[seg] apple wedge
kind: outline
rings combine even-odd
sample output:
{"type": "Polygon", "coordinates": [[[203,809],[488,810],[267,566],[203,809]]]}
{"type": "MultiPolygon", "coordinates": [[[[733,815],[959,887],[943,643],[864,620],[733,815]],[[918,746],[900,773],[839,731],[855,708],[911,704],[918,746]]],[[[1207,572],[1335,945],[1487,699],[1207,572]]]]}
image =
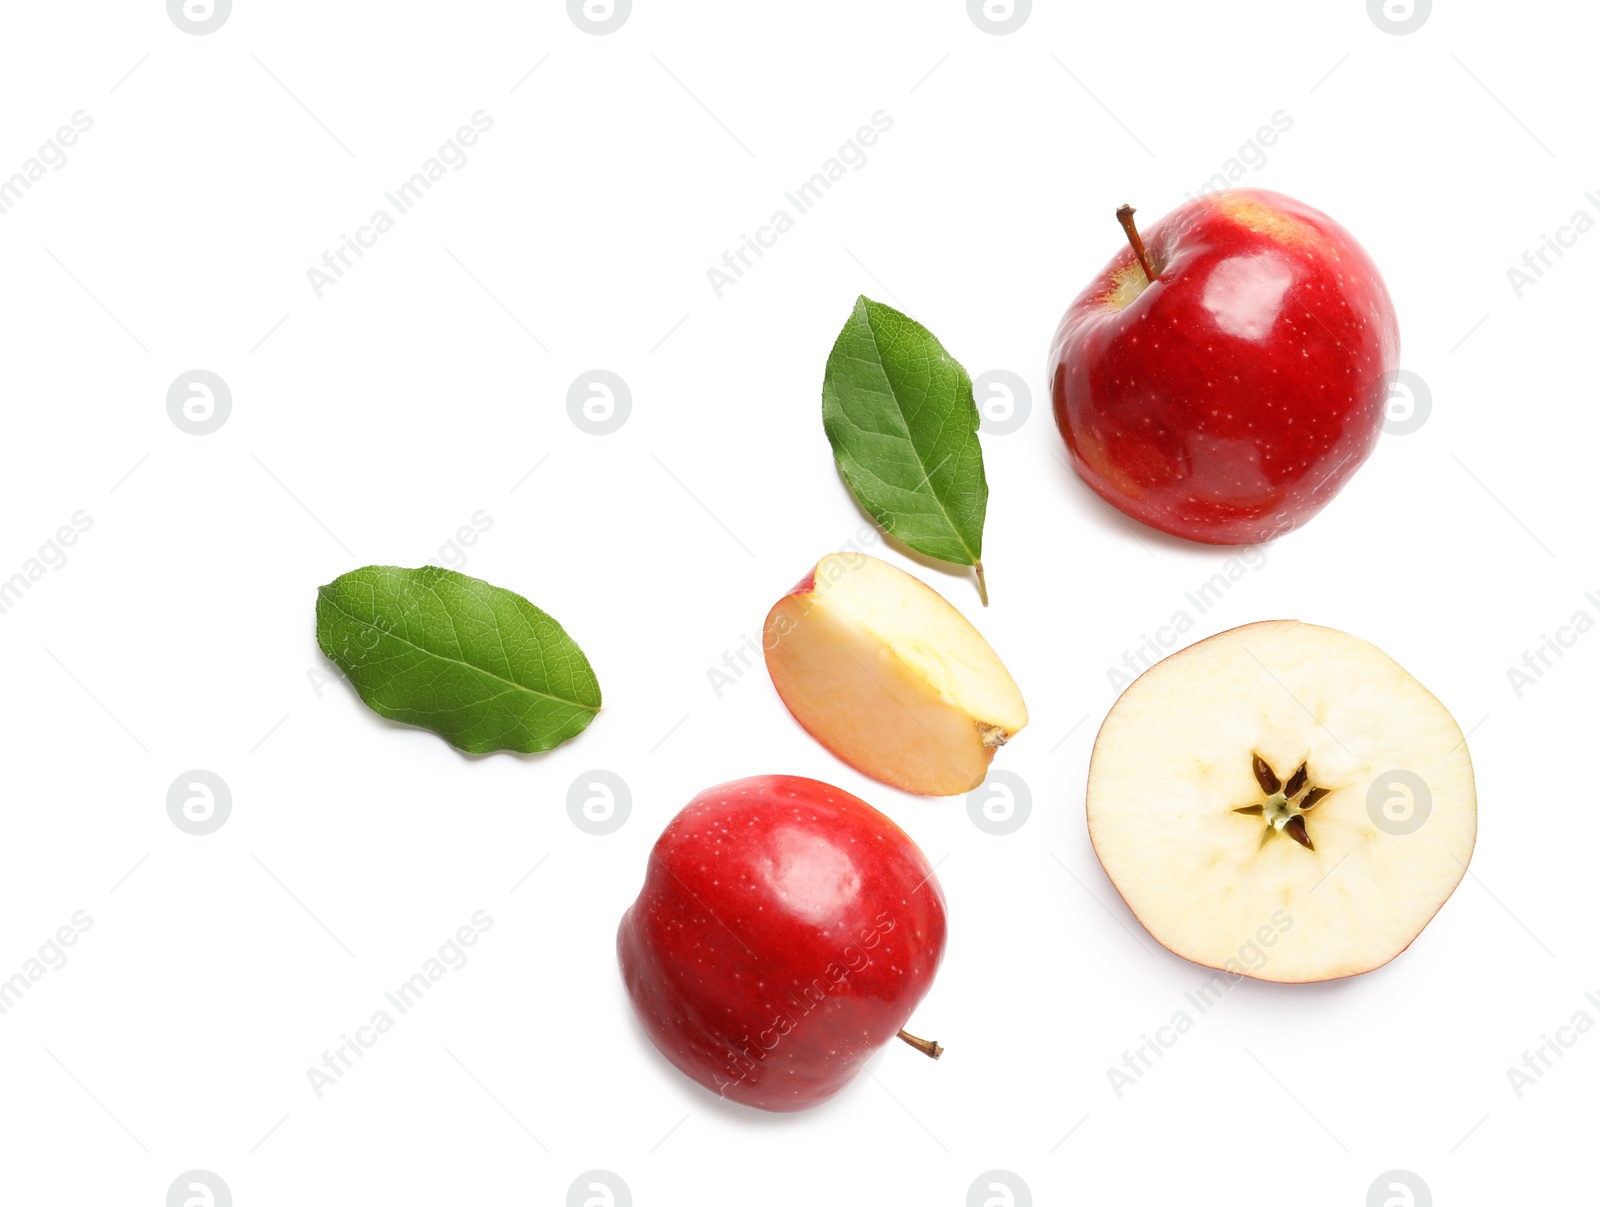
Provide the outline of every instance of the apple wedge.
{"type": "Polygon", "coordinates": [[[1354,975],[1380,967],[1410,946],[1464,877],[1477,832],[1474,775],[1464,736],[1448,710],[1417,681],[1375,646],[1342,632],[1295,621],[1265,621],[1233,629],[1179,651],[1153,666],[1124,691],[1103,723],[1091,757],[1087,795],[1088,832],[1109,878],[1148,932],[1168,950],[1202,965],[1271,982],[1310,982],[1354,975]]]}
{"type": "Polygon", "coordinates": [[[939,796],[965,793],[982,784],[995,751],[1027,724],[1027,711],[1017,685],[983,637],[946,599],[911,575],[868,555],[850,553],[829,555],[771,609],[764,626],[766,664],[779,695],[799,723],[830,751],[862,773],[909,792],[939,796]]]}

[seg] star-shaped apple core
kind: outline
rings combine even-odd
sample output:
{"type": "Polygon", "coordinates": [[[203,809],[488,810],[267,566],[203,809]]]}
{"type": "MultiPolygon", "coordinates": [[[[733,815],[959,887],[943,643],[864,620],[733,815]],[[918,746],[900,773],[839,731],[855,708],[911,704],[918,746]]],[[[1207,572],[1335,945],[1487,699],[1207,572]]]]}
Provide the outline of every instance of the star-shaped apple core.
{"type": "Polygon", "coordinates": [[[1309,850],[1315,850],[1304,817],[1331,789],[1310,786],[1307,764],[1303,761],[1285,783],[1259,753],[1252,753],[1252,773],[1264,796],[1261,802],[1232,809],[1236,813],[1263,817],[1266,823],[1259,846],[1264,846],[1277,833],[1284,833],[1309,850]]]}

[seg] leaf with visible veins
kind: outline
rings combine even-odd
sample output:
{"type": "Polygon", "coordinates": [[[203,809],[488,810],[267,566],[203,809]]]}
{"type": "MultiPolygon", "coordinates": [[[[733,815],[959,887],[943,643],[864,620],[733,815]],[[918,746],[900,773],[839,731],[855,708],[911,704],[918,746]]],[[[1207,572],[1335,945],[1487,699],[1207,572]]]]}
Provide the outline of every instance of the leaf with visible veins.
{"type": "Polygon", "coordinates": [[[917,552],[948,562],[975,567],[986,604],[981,555],[988,491],[978,430],[979,416],[969,375],[929,330],[897,310],[861,296],[856,303],[828,358],[822,394],[824,426],[842,476],[860,504],[884,530],[917,552]]]}
{"type": "Polygon", "coordinates": [[[549,750],[585,730],[601,708],[601,690],[586,657],[557,621],[518,594],[454,571],[430,566],[414,569],[370,565],[341,576],[317,591],[317,638],[322,651],[343,670],[364,703],[386,718],[430,729],[466,752],[549,750]]]}

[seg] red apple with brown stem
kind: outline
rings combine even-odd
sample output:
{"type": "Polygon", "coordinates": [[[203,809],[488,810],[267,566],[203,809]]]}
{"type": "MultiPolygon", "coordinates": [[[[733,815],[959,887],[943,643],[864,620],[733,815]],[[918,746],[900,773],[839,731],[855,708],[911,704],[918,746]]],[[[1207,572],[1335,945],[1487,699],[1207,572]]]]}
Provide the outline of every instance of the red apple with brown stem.
{"type": "Polygon", "coordinates": [[[1350,234],[1325,214],[1285,196],[1245,188],[1207,195],[1181,206],[1139,234],[1127,205],[1117,212],[1130,241],[1071,305],[1059,326],[1050,354],[1054,412],[1076,473],[1102,498],[1142,523],[1187,539],[1217,544],[1246,544],[1273,538],[1300,525],[1326,505],[1370,454],[1379,436],[1400,347],[1393,302],[1374,263],[1350,234]]]}
{"type": "Polygon", "coordinates": [[[644,888],[620,921],[617,942],[621,974],[640,1021],[652,1041],[678,1069],[721,1096],[769,1111],[794,1111],[817,1105],[848,1085],[871,1054],[897,1036],[936,1059],[943,1048],[901,1030],[930,987],[942,958],[946,935],[945,898],[926,857],[896,824],[860,799],[831,785],[796,776],[776,775],[741,779],[700,792],[667,826],[652,850],[644,888]]]}

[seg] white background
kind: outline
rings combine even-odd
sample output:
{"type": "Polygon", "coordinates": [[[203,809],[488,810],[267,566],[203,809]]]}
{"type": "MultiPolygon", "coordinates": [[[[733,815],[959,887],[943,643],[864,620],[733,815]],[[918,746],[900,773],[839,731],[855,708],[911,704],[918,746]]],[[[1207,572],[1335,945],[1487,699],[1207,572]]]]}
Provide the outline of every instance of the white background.
{"type": "Polygon", "coordinates": [[[1600,187],[1592,124],[1593,9],[1450,2],[1409,36],[1382,32],[1361,3],[1040,5],[1015,34],[985,33],[957,0],[779,5],[640,1],[617,33],[586,34],[558,3],[393,4],[242,0],[214,34],[182,33],[158,2],[8,6],[0,49],[0,176],[19,169],[79,109],[94,127],[0,219],[7,392],[0,577],[10,576],[80,509],[94,526],[0,621],[6,787],[0,859],[0,977],[12,975],[79,909],[94,926],[0,1021],[0,1141],[7,1201],[160,1205],[179,1172],[214,1170],[241,1204],[561,1202],[581,1171],[614,1170],[639,1204],[963,1203],[981,1171],[1012,1170],[1039,1201],[1360,1204],[1384,1170],[1410,1170],[1443,1205],[1572,1199],[1592,1136],[1600,1034],[1590,1033],[1518,1099],[1505,1074],[1600,991],[1593,926],[1595,635],[1517,697],[1505,673],[1600,587],[1592,535],[1596,235],[1588,234],[1518,299],[1505,272],[1600,187]],[[1197,622],[1196,637],[1256,619],[1296,615],[1369,638],[1421,678],[1471,731],[1482,818],[1472,873],[1412,949],[1381,972],[1317,988],[1242,983],[1119,1099],[1105,1072],[1178,1010],[1203,971],[1158,949],[1120,902],[1087,843],[1082,794],[1092,735],[1115,695],[1105,675],[1229,555],[1119,523],[1067,471],[1043,391],[1045,350],[1061,311],[1121,242],[1111,211],[1126,199],[1151,222],[1225,165],[1279,109],[1294,123],[1247,179],[1331,212],[1381,265],[1401,317],[1404,364],[1431,388],[1432,415],[1417,433],[1388,437],[1339,498],[1197,622]],[[897,304],[932,328],[972,372],[1012,369],[1034,386],[1032,417],[1016,434],[987,437],[989,609],[964,577],[875,550],[929,580],[981,626],[1025,690],[1033,723],[996,761],[1031,786],[1033,814],[1008,838],[979,831],[962,801],[901,796],[837,762],[794,725],[759,668],[716,697],[706,675],[818,556],[851,542],[864,520],[836,475],[818,416],[823,360],[858,291],[897,304]],[[614,931],[662,825],[701,787],[773,770],[827,778],[890,812],[937,863],[952,918],[947,960],[914,1025],[949,1048],[937,1065],[896,1044],[835,1101],[801,1116],[764,1116],[720,1103],[666,1065],[635,1026],[614,965],[614,931]],[[314,588],[359,564],[422,564],[480,509],[493,519],[464,569],[525,594],[564,623],[597,668],[607,708],[587,733],[547,756],[464,758],[432,734],[383,723],[337,682],[313,640],[314,588]],[[705,273],[880,109],[894,128],[737,286],[716,298],[705,273]],[[434,991],[319,1100],[305,1075],[479,909],[495,926],[434,991]],[[305,274],[480,108],[494,129],[320,300],[305,274]],[[234,797],[225,826],[195,838],[168,820],[167,787],[192,767],[220,774],[234,797]],[[629,383],[633,413],[615,435],[590,436],[568,419],[568,385],[598,367],[629,383]],[[568,819],[568,785],[592,768],[622,775],[634,805],[621,830],[596,838],[568,819]],[[234,408],[220,431],[195,437],[167,417],[168,385],[196,367],[226,379],[234,408]]]}

